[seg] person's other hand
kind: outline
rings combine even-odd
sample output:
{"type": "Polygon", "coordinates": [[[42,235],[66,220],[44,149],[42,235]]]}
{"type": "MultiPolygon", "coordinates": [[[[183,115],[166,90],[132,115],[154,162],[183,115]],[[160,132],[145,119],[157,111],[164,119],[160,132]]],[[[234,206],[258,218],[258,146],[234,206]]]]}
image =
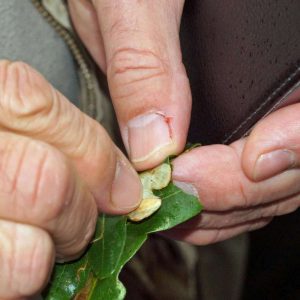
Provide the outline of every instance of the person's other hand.
{"type": "MultiPolygon", "coordinates": [[[[180,153],[184,147],[190,119],[191,99],[189,84],[181,58],[179,38],[179,27],[184,0],[127,1],[109,0],[69,0],[70,10],[73,22],[77,31],[93,57],[107,77],[112,98],[115,107],[124,143],[131,159],[137,170],[147,169],[156,165],[169,155],[180,153]]],[[[269,166],[275,172],[275,161],[283,171],[285,162],[297,167],[297,150],[293,143],[297,137],[297,119],[296,106],[292,106],[274,113],[260,123],[247,139],[238,141],[229,146],[216,145],[203,147],[182,155],[174,161],[173,179],[177,181],[192,184],[199,194],[206,210],[200,216],[168,233],[168,235],[198,244],[206,244],[228,238],[236,234],[264,226],[275,216],[293,211],[299,206],[298,187],[297,181],[300,174],[295,168],[268,179],[257,173],[258,161],[265,167],[269,166]],[[288,150],[271,154],[266,153],[279,148],[288,150]]]]}
{"type": "Polygon", "coordinates": [[[180,153],[184,148],[190,119],[191,99],[189,84],[184,67],[182,63],[179,39],[179,29],[184,0],[123,1],[117,0],[69,0],[70,11],[75,28],[95,60],[107,76],[110,92],[114,105],[124,143],[131,160],[137,170],[141,170],[153,167],[164,160],[168,155],[180,153]]]}
{"type": "Polygon", "coordinates": [[[295,211],[300,205],[300,123],[299,119],[300,111],[300,104],[295,104],[280,109],[259,122],[248,137],[237,141],[228,146],[222,145],[215,145],[199,147],[178,157],[174,161],[173,180],[177,181],[178,185],[191,192],[199,195],[204,207],[204,212],[190,221],[166,233],[170,237],[184,240],[196,244],[202,245],[224,240],[240,233],[256,229],[265,225],[274,217],[295,211]]]}
{"type": "Polygon", "coordinates": [[[97,206],[101,211],[115,214],[126,213],[134,209],[139,203],[141,195],[141,185],[138,176],[125,157],[110,139],[105,131],[98,123],[82,113],[54,88],[39,74],[26,64],[17,62],[0,61],[0,239],[0,299],[15,299],[32,295],[41,290],[48,280],[55,259],[61,261],[67,261],[78,257],[86,247],[93,235],[97,216],[97,206]]]}

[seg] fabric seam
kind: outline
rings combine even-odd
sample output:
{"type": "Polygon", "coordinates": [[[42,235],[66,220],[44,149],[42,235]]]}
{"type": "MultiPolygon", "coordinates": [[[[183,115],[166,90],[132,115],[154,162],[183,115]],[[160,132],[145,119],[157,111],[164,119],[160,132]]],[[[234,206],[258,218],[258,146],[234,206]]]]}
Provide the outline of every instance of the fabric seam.
{"type": "Polygon", "coordinates": [[[253,112],[236,128],[222,143],[225,144],[240,130],[245,126],[262,110],[273,98],[281,90],[292,80],[299,74],[300,74],[300,67],[297,67],[297,69],[281,84],[270,94],[264,102],[260,104],[258,108],[253,112]]]}

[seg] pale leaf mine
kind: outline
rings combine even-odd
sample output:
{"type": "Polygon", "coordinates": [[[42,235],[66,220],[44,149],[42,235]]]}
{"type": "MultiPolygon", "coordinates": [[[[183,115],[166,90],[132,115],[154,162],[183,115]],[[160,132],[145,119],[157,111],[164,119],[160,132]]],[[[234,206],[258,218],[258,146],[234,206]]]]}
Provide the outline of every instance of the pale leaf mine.
{"type": "Polygon", "coordinates": [[[171,179],[171,167],[168,163],[164,163],[159,166],[151,170],[141,173],[140,176],[143,188],[143,198],[140,204],[140,206],[129,214],[128,215],[129,219],[136,222],[140,221],[148,217],[158,210],[161,205],[161,199],[153,194],[153,190],[159,190],[167,186],[171,179]]]}

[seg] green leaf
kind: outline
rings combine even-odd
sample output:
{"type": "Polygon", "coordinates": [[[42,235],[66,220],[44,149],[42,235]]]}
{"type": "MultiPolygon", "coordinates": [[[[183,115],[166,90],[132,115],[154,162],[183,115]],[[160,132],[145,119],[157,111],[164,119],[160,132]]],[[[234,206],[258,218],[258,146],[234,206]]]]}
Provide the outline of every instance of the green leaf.
{"type": "Polygon", "coordinates": [[[151,233],[164,230],[169,229],[187,220],[196,215],[201,211],[202,207],[198,199],[194,196],[186,194],[172,183],[170,183],[167,187],[163,189],[158,191],[154,191],[154,194],[162,199],[162,205],[160,209],[153,215],[149,218],[139,223],[130,223],[129,226],[133,226],[135,228],[136,232],[151,233]]]}
{"type": "Polygon", "coordinates": [[[126,292],[125,288],[121,282],[118,279],[116,275],[110,277],[103,280],[100,280],[96,282],[95,286],[88,296],[88,298],[79,298],[81,299],[106,300],[110,299],[115,300],[120,300],[124,299],[126,292]]]}
{"type": "Polygon", "coordinates": [[[102,279],[112,275],[114,272],[118,263],[124,248],[126,239],[126,222],[127,218],[124,216],[108,216],[103,214],[98,218],[96,233],[96,237],[93,241],[93,245],[88,253],[89,261],[93,262],[92,267],[97,278],[102,279]]]}
{"type": "Polygon", "coordinates": [[[67,300],[71,299],[82,289],[83,289],[90,275],[91,271],[90,265],[88,263],[88,256],[84,255],[81,259],[71,263],[60,264],[56,264],[49,287],[43,293],[46,299],[53,300],[67,300]]]}
{"type": "Polygon", "coordinates": [[[197,198],[191,195],[186,194],[181,190],[171,183],[165,188],[154,193],[161,198],[163,203],[159,211],[158,211],[149,218],[139,223],[128,223],[127,228],[127,235],[126,244],[118,267],[121,269],[125,264],[137,251],[142,245],[147,238],[148,234],[169,229],[187,220],[196,215],[201,211],[202,207],[197,198]]]}
{"type": "Polygon", "coordinates": [[[103,279],[112,275],[115,271],[124,248],[126,240],[126,222],[127,218],[124,216],[108,216],[103,214],[98,218],[95,237],[85,255],[75,262],[56,265],[49,288],[46,292],[46,299],[53,300],[59,299],[60,300],[71,299],[82,290],[84,290],[88,286],[91,291],[92,286],[90,282],[95,282],[96,279],[103,279]]]}
{"type": "Polygon", "coordinates": [[[140,248],[147,239],[148,234],[169,229],[187,220],[200,213],[202,207],[198,199],[194,196],[187,194],[171,183],[167,187],[161,190],[154,191],[154,194],[162,199],[162,205],[158,211],[148,218],[137,223],[129,221],[126,216],[115,216],[101,215],[98,220],[95,237],[84,256],[74,262],[61,265],[56,265],[52,280],[46,294],[46,299],[56,300],[75,299],[108,300],[122,300],[125,296],[125,288],[118,278],[119,274],[124,266],[134,255],[140,248]]]}

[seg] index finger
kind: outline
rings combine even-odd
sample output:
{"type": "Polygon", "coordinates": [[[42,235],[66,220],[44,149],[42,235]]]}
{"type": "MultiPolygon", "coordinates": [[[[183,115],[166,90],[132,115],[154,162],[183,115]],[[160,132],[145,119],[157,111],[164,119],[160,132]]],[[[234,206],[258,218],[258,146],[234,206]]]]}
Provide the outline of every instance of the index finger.
{"type": "Polygon", "coordinates": [[[0,125],[3,129],[43,141],[57,148],[73,161],[80,176],[85,181],[92,192],[101,210],[108,213],[125,213],[134,209],[140,201],[141,195],[141,185],[138,176],[126,158],[113,143],[106,132],[97,122],[85,115],[56,90],[37,72],[24,63],[16,62],[0,61],[0,125]]]}

